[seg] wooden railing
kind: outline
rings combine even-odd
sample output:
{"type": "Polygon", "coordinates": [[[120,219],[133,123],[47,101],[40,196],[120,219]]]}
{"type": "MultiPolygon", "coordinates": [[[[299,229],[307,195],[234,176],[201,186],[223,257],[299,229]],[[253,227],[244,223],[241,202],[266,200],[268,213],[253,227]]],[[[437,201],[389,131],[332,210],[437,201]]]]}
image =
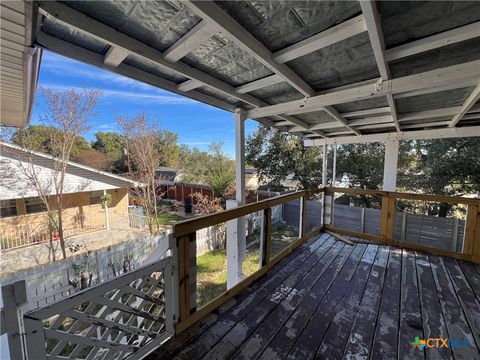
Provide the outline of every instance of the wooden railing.
{"type": "Polygon", "coordinates": [[[409,249],[426,251],[434,254],[450,256],[455,258],[479,262],[480,260],[480,199],[454,196],[447,196],[381,191],[346,188],[339,188],[325,187],[324,229],[348,235],[388,244],[398,245],[409,249]],[[411,241],[407,238],[402,239],[394,237],[394,226],[397,202],[402,200],[408,200],[465,205],[467,209],[465,221],[465,231],[463,242],[462,251],[450,251],[435,247],[431,245],[419,244],[411,241]],[[335,207],[334,200],[336,193],[347,194],[361,196],[371,196],[381,198],[380,220],[379,233],[377,234],[368,233],[364,231],[355,231],[343,229],[335,224],[332,226],[332,220],[333,212],[335,207]]]}
{"type": "Polygon", "coordinates": [[[304,241],[320,232],[321,225],[307,233],[306,209],[307,197],[322,193],[324,189],[315,189],[313,190],[301,191],[272,198],[220,212],[195,218],[178,223],[174,226],[173,233],[177,243],[178,263],[179,303],[179,322],[176,327],[177,331],[181,331],[207,314],[240,291],[261,276],[280,260],[296,248],[304,241]],[[191,271],[194,266],[195,256],[191,256],[191,249],[195,249],[196,231],[229,221],[241,218],[249,214],[263,212],[262,237],[260,241],[261,267],[258,271],[244,279],[236,285],[232,287],[197,311],[195,304],[190,304],[191,294],[195,291],[190,280],[191,271]],[[271,256],[272,244],[272,207],[285,204],[300,199],[300,209],[299,234],[298,239],[274,257],[271,256]]]}
{"type": "Polygon", "coordinates": [[[317,234],[324,229],[338,233],[357,237],[385,244],[394,245],[462,259],[480,262],[480,199],[472,198],[443,196],[345,188],[326,187],[319,189],[295,192],[222,212],[196,218],[179,223],[174,226],[173,234],[176,240],[178,254],[179,314],[179,321],[175,330],[181,331],[207,314],[240,291],[261,276],[280,260],[307,239],[317,234]],[[238,219],[254,212],[263,212],[263,223],[261,247],[262,260],[260,269],[256,272],[223,293],[202,308],[197,310],[195,304],[190,303],[194,293],[194,282],[190,278],[191,271],[196,269],[195,262],[195,255],[191,253],[196,241],[196,231],[228,221],[238,219]],[[451,204],[463,204],[468,207],[467,211],[464,241],[461,252],[450,251],[407,241],[409,239],[395,239],[394,234],[395,208],[398,200],[420,200],[430,202],[443,202],[451,204]],[[335,193],[378,197],[380,205],[378,212],[379,220],[379,229],[378,234],[373,234],[362,231],[354,231],[343,229],[339,226],[332,225],[332,213],[335,193]],[[287,248],[274,258],[270,258],[272,235],[271,213],[274,206],[281,205],[300,198],[300,211],[299,238],[287,248]],[[306,226],[307,196],[324,193],[322,217],[322,225],[307,233],[306,226]]]}

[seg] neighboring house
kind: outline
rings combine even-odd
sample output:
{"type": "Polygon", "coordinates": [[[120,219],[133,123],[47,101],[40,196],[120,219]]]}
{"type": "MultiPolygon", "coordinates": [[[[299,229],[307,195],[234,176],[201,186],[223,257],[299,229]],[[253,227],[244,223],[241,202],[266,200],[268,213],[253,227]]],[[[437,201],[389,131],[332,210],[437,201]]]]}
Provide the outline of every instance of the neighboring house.
{"type": "MultiPolygon", "coordinates": [[[[55,195],[52,179],[55,173],[52,167],[56,160],[50,155],[38,152],[27,151],[20,147],[6,142],[0,142],[0,170],[1,174],[0,187],[0,200],[1,204],[0,219],[0,224],[2,243],[2,249],[18,247],[34,242],[40,242],[49,240],[49,229],[45,206],[39,197],[38,191],[26,175],[24,169],[29,167],[34,170],[45,193],[51,196],[55,195]]],[[[128,189],[139,184],[128,179],[73,162],[68,163],[63,192],[64,210],[63,214],[64,232],[67,236],[89,231],[108,228],[115,223],[128,227],[129,222],[128,197],[128,189]],[[103,199],[108,199],[106,207],[103,199]]]]}

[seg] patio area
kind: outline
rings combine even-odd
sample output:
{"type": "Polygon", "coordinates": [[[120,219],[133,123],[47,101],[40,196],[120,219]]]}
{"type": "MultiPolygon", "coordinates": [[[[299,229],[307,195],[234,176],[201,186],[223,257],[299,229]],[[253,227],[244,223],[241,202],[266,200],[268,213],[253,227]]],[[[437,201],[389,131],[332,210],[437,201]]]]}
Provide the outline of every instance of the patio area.
{"type": "Polygon", "coordinates": [[[478,359],[480,340],[480,266],[469,262],[402,249],[358,241],[353,246],[337,240],[324,233],[298,248],[245,290],[194,325],[175,336],[147,358],[148,360],[167,359],[307,359],[312,358],[337,359],[423,359],[425,355],[431,359],[478,359]],[[458,345],[446,347],[426,347],[425,353],[413,344],[418,336],[419,340],[431,338],[447,338],[458,345]]]}

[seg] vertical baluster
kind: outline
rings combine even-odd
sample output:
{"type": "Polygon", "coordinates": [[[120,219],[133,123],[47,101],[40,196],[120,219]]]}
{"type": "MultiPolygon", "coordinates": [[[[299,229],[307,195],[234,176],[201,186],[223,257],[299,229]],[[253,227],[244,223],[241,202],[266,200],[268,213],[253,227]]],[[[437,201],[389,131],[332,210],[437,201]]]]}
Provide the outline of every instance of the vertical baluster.
{"type": "Polygon", "coordinates": [[[263,210],[263,227],[262,236],[263,234],[262,245],[263,245],[261,250],[262,254],[262,266],[266,265],[269,262],[271,254],[272,232],[272,208],[268,208],[263,210]]]}

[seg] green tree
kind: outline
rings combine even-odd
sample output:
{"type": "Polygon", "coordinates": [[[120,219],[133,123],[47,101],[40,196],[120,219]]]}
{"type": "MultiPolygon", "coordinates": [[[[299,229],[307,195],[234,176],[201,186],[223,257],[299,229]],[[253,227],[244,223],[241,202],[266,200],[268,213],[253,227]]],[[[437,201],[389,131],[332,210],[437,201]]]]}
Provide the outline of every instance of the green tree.
{"type": "Polygon", "coordinates": [[[258,174],[260,182],[266,183],[267,189],[275,191],[283,189],[282,183],[289,175],[293,175],[293,180],[298,181],[300,188],[305,189],[318,187],[321,183],[322,174],[321,173],[321,151],[319,147],[305,147],[303,138],[271,128],[261,126],[247,138],[246,145],[246,162],[254,167],[258,174]]]}
{"type": "MultiPolygon", "coordinates": [[[[53,144],[54,140],[62,137],[62,130],[53,126],[41,125],[32,125],[24,129],[19,130],[15,132],[12,138],[12,142],[18,145],[24,146],[30,149],[53,155],[55,145],[53,144]]],[[[82,136],[76,136],[71,149],[71,155],[77,155],[81,152],[90,148],[88,143],[82,136]]]]}
{"type": "Polygon", "coordinates": [[[197,148],[190,149],[186,146],[182,146],[179,151],[180,155],[179,165],[182,181],[189,183],[197,183],[209,185],[212,189],[216,197],[225,198],[227,190],[234,184],[235,176],[234,161],[229,158],[222,150],[223,143],[219,142],[210,144],[208,152],[202,151],[197,148]]]}
{"type": "Polygon", "coordinates": [[[123,135],[113,132],[95,132],[95,141],[92,141],[91,144],[92,148],[103,153],[106,156],[110,170],[114,173],[124,173],[128,172],[127,162],[127,158],[125,154],[126,144],[125,138],[123,135]]]}
{"type": "Polygon", "coordinates": [[[235,172],[234,163],[222,150],[223,143],[214,143],[209,146],[209,159],[207,163],[206,182],[212,189],[215,196],[222,198],[226,196],[227,189],[232,186],[235,180],[235,172]]]}

